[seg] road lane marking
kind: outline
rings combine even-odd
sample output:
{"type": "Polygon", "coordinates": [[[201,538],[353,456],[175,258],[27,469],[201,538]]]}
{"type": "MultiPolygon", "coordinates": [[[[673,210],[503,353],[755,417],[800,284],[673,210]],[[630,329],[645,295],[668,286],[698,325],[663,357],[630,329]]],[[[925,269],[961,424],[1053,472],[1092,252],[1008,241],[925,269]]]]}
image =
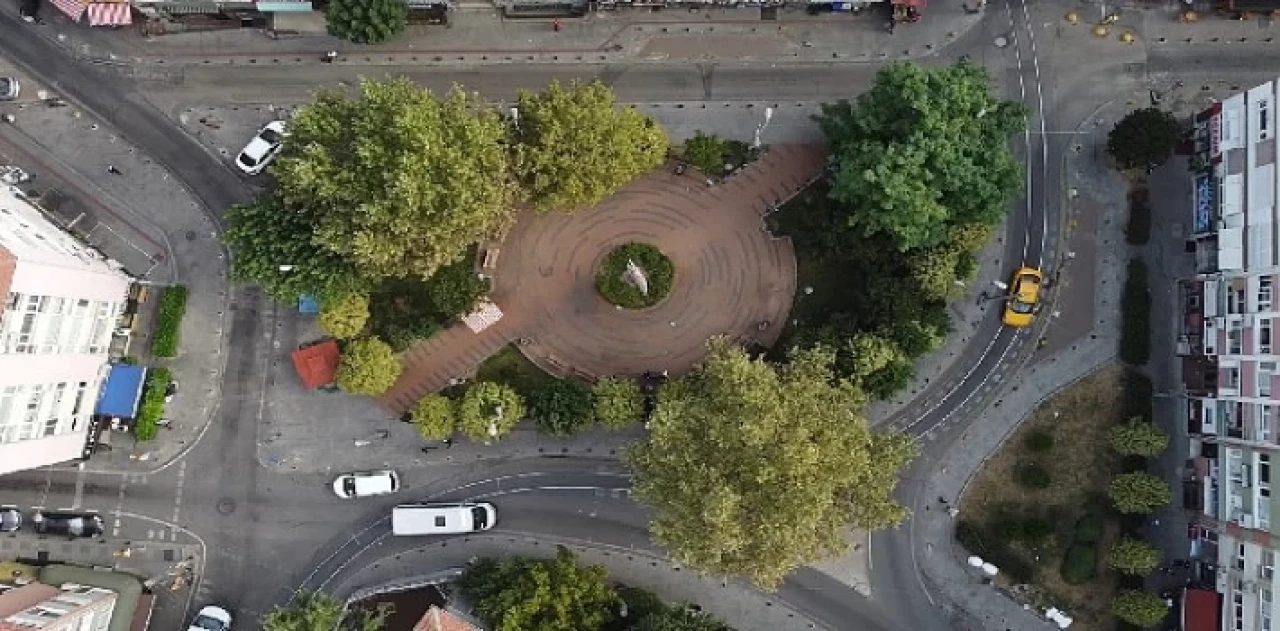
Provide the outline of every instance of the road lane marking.
{"type": "Polygon", "coordinates": [[[77,468],[73,501],[71,506],[72,510],[77,510],[81,507],[83,500],[84,488],[86,477],[86,473],[83,467],[83,462],[77,468]]]}
{"type": "Polygon", "coordinates": [[[118,491],[117,503],[114,512],[114,517],[112,535],[114,537],[118,537],[120,532],[121,524],[121,514],[123,507],[126,489],[128,485],[128,476],[122,476],[119,492],[118,491]]]}
{"type": "Polygon", "coordinates": [[[179,466],[177,476],[177,485],[174,503],[174,508],[171,521],[174,525],[180,523],[180,519],[184,486],[185,474],[187,467],[187,461],[184,459],[179,466]]]}

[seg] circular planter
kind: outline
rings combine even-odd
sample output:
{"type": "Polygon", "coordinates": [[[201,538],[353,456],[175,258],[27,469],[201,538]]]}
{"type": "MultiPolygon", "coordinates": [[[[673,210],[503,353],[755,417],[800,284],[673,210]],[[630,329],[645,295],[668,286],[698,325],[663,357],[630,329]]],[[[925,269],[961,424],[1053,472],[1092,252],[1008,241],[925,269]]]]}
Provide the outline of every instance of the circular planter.
{"type": "Polygon", "coordinates": [[[637,242],[631,242],[617,246],[605,256],[596,275],[596,289],[603,298],[612,304],[625,309],[643,309],[656,305],[668,295],[674,283],[674,268],[669,258],[654,246],[637,242]],[[629,260],[645,271],[648,293],[643,293],[632,283],[625,278],[629,260]]]}

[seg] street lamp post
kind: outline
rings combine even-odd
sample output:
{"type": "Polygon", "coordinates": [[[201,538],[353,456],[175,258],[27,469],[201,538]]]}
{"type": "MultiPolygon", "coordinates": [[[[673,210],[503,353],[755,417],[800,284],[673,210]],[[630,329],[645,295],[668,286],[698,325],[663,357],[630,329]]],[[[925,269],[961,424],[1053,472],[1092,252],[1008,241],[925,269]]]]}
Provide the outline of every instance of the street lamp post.
{"type": "Polygon", "coordinates": [[[770,122],[774,112],[772,106],[765,109],[763,121],[758,125],[755,131],[754,138],[753,147],[759,149],[762,143],[761,137],[770,122]]]}

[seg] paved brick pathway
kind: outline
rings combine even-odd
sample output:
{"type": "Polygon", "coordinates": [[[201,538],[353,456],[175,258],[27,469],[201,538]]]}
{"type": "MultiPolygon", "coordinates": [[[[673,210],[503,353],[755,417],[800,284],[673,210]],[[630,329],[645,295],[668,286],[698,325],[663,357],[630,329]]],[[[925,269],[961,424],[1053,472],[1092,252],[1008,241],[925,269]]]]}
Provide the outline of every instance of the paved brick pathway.
{"type": "Polygon", "coordinates": [[[519,347],[530,359],[551,373],[592,378],[608,375],[636,375],[650,369],[684,373],[704,356],[706,339],[718,335],[769,345],[775,342],[789,312],[796,287],[795,259],[790,240],[771,237],[765,230],[762,217],[776,200],[787,200],[821,173],[825,153],[817,146],[785,145],[771,148],[763,157],[720,185],[709,188],[693,170],[678,177],[668,167],[635,181],[588,212],[523,216],[501,246],[492,299],[507,315],[496,325],[476,335],[460,323],[406,352],[403,377],[379,401],[397,413],[407,409],[426,393],[444,388],[451,378],[465,376],[505,344],[523,338],[529,342],[519,347]],[[630,241],[648,242],[672,259],[677,279],[669,296],[653,308],[635,311],[618,310],[598,296],[593,286],[596,269],[602,258],[615,246],[630,241]]]}

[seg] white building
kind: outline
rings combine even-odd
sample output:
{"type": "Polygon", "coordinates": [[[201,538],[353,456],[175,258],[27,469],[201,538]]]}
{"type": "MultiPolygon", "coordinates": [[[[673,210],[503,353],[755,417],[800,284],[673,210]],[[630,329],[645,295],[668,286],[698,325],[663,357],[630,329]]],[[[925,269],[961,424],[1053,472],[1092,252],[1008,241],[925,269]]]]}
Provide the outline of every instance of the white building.
{"type": "Polygon", "coordinates": [[[0,584],[0,631],[107,631],[117,599],[117,594],[111,590],[68,583],[57,587],[35,582],[19,585],[0,584]]]}
{"type": "Polygon", "coordinates": [[[83,455],[90,420],[107,372],[108,350],[119,314],[124,310],[131,278],[114,262],[64,232],[16,188],[0,186],[0,296],[6,297],[0,305],[0,474],[71,460],[83,455]]]}

